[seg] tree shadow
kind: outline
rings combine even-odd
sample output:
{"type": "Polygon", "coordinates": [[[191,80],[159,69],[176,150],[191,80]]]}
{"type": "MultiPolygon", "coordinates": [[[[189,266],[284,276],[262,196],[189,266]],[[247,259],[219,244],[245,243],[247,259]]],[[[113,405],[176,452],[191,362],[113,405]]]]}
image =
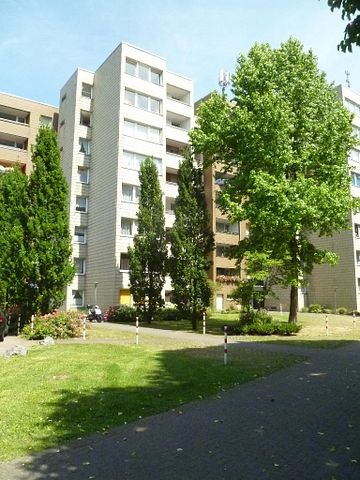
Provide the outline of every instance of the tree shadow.
{"type": "MultiPolygon", "coordinates": [[[[113,479],[134,478],[126,475],[127,467],[137,461],[137,452],[145,447],[147,441],[151,443],[156,430],[156,423],[144,419],[140,422],[130,423],[142,419],[145,411],[147,416],[174,409],[174,415],[181,416],[182,407],[185,403],[213,395],[219,395],[224,390],[269,374],[279,369],[305,361],[306,357],[278,352],[278,347],[283,347],[282,341],[272,344],[247,343],[231,344],[231,356],[228,365],[223,367],[223,347],[188,348],[181,351],[183,361],[179,362],[179,351],[173,350],[162,351],[156,354],[158,366],[151,374],[147,375],[143,385],[129,388],[120,388],[116,386],[92,389],[84,392],[72,389],[61,389],[56,401],[46,403],[51,407],[51,414],[45,419],[39,420],[44,436],[33,440],[37,449],[52,448],[48,450],[32,454],[28,459],[15,462],[17,476],[11,477],[11,464],[4,464],[8,479],[67,479],[106,478],[113,479]],[[136,445],[136,439],[127,443],[127,437],[135,432],[143,433],[143,437],[135,437],[144,442],[136,445]],[[51,441],[45,435],[49,424],[55,435],[51,441]],[[277,359],[271,364],[272,346],[277,359]]],[[[173,442],[177,432],[170,432],[170,437],[163,439],[165,449],[168,441],[173,442]]],[[[140,472],[138,478],[157,478],[140,472]]],[[[169,478],[186,478],[169,475],[169,478]]],[[[158,422],[162,422],[160,415],[158,422]]]]}

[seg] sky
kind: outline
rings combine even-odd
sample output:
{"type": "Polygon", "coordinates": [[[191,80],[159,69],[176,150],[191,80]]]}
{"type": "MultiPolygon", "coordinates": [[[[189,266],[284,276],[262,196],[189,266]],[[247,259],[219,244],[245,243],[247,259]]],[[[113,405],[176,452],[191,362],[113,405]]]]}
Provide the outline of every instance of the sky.
{"type": "Polygon", "coordinates": [[[349,71],[351,88],[360,93],[360,47],[354,47],[353,53],[342,53],[337,50],[337,45],[342,38],[346,22],[342,21],[340,10],[331,12],[326,0],[228,0],[224,1],[204,0],[0,0],[0,91],[54,105],[59,104],[59,91],[77,67],[95,71],[120,42],[124,41],[166,58],[168,69],[194,80],[195,100],[218,88],[218,73],[221,68],[233,73],[239,54],[246,54],[254,43],[268,43],[275,48],[292,36],[301,41],[306,51],[311,49],[318,59],[319,68],[327,74],[328,81],[337,84],[346,82],[345,70],[349,71]]]}

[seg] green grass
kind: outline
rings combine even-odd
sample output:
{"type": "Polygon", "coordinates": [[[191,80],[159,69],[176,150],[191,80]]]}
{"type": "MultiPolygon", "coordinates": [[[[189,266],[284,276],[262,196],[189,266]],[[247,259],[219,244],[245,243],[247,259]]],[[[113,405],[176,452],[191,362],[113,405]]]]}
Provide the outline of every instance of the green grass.
{"type": "MultiPolygon", "coordinates": [[[[303,327],[301,331],[296,335],[290,337],[276,336],[239,336],[235,338],[243,341],[280,343],[286,345],[328,349],[341,347],[353,341],[360,341],[360,318],[356,318],[356,326],[354,330],[352,317],[348,315],[328,315],[328,335],[326,335],[325,320],[325,314],[298,313],[298,321],[303,327]]],[[[207,319],[206,326],[207,333],[218,335],[223,333],[223,325],[235,325],[239,320],[239,313],[216,313],[211,314],[207,319]]],[[[182,321],[176,322],[169,321],[153,322],[150,326],[154,328],[160,328],[172,330],[176,330],[191,331],[191,323],[186,320],[182,321]]],[[[287,322],[287,312],[282,314],[269,312],[276,321],[287,322]]],[[[197,331],[202,332],[202,322],[199,322],[197,331]]]]}
{"type": "MultiPolygon", "coordinates": [[[[153,346],[117,345],[98,343],[70,344],[60,343],[52,347],[32,347],[26,357],[0,358],[0,460],[3,461],[37,451],[96,432],[104,432],[111,427],[133,421],[139,418],[174,408],[180,410],[183,403],[214,394],[221,395],[222,390],[267,374],[300,361],[302,357],[242,350],[240,355],[232,352],[230,363],[225,367],[222,362],[222,351],[220,347],[166,349],[153,346]]],[[[103,328],[96,326],[92,331],[93,339],[103,328]]]]}

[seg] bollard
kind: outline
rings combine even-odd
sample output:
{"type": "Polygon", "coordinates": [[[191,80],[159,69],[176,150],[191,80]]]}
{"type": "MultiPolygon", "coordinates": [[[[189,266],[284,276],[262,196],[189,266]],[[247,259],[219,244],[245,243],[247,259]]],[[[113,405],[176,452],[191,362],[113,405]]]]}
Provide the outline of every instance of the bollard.
{"type": "Polygon", "coordinates": [[[21,324],[21,317],[19,313],[18,317],[17,328],[17,336],[21,335],[20,334],[21,324]]]}
{"type": "Polygon", "coordinates": [[[326,332],[326,336],[328,336],[328,315],[325,315],[325,324],[326,332]]]}
{"type": "Polygon", "coordinates": [[[140,318],[136,317],[136,345],[140,344],[139,343],[139,319],[140,318]]]}
{"type": "Polygon", "coordinates": [[[84,314],[83,319],[83,340],[87,339],[86,338],[86,317],[84,314]]]}
{"type": "Polygon", "coordinates": [[[203,335],[207,334],[206,333],[206,315],[204,311],[203,313],[203,335]]]}
{"type": "Polygon", "coordinates": [[[354,311],[352,315],[353,321],[353,329],[355,329],[356,325],[356,315],[354,311]]]}
{"type": "Polygon", "coordinates": [[[227,357],[228,353],[227,344],[227,326],[224,326],[224,363],[225,367],[227,364],[227,357]]]}
{"type": "Polygon", "coordinates": [[[31,333],[33,333],[34,327],[34,315],[31,315],[31,333]]]}
{"type": "Polygon", "coordinates": [[[282,317],[283,311],[282,304],[279,305],[280,314],[282,317]]]}

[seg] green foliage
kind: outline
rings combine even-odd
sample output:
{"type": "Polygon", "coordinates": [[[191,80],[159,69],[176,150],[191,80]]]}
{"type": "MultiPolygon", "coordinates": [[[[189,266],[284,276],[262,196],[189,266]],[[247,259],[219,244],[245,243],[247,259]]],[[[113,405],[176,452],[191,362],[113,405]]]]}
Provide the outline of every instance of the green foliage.
{"type": "Polygon", "coordinates": [[[259,324],[268,324],[272,322],[272,318],[270,314],[265,310],[252,310],[252,309],[248,311],[242,311],[240,314],[240,325],[259,324]]]}
{"type": "Polygon", "coordinates": [[[240,334],[247,335],[272,335],[289,336],[298,333],[301,329],[301,324],[286,323],[282,323],[274,322],[272,323],[256,323],[244,325],[240,327],[240,334]]]}
{"type": "Polygon", "coordinates": [[[80,316],[77,312],[71,311],[66,312],[64,311],[55,311],[55,312],[41,316],[34,316],[34,324],[33,331],[31,331],[31,325],[27,324],[23,329],[22,333],[27,339],[32,340],[42,339],[49,336],[55,339],[62,339],[74,337],[78,337],[82,334],[83,322],[80,316]]]}
{"type": "MultiPolygon", "coordinates": [[[[318,70],[316,59],[311,52],[306,53],[298,41],[291,39],[274,50],[267,44],[256,44],[248,54],[239,57],[235,73],[232,77],[233,95],[231,102],[224,96],[215,93],[198,108],[198,125],[190,134],[194,151],[203,153],[207,163],[221,161],[225,173],[231,174],[218,197],[219,206],[232,222],[250,221],[250,234],[232,252],[238,263],[260,255],[269,266],[268,272],[271,283],[291,287],[289,322],[297,322],[297,289],[312,270],[314,264],[336,263],[336,255],[318,248],[309,240],[309,235],[330,236],[348,227],[349,210],[360,210],[360,202],[349,195],[350,183],[347,160],[349,151],[355,143],[352,133],[352,116],[339,101],[332,85],[328,84],[325,75],[318,70]]],[[[264,273],[264,269],[255,263],[250,274],[255,277],[259,271],[264,273]]]]}
{"type": "Polygon", "coordinates": [[[202,312],[209,306],[212,292],[208,279],[209,260],[208,255],[214,247],[213,235],[209,226],[209,215],[207,210],[202,177],[202,170],[194,165],[193,159],[189,153],[181,164],[178,173],[178,195],[175,206],[175,221],[170,234],[171,248],[171,256],[169,260],[169,269],[172,280],[173,290],[173,299],[179,310],[188,315],[192,320],[193,329],[196,329],[197,320],[201,318],[202,312]]]}
{"type": "Polygon", "coordinates": [[[165,308],[159,309],[156,313],[154,319],[158,321],[179,321],[183,319],[184,319],[184,314],[176,308],[167,307],[165,308]]]}
{"type": "Polygon", "coordinates": [[[17,166],[14,170],[4,174],[0,174],[0,286],[0,308],[8,308],[20,303],[23,296],[23,289],[26,273],[29,267],[29,262],[25,242],[27,214],[27,193],[28,179],[17,166]]]}
{"type": "Polygon", "coordinates": [[[138,233],[135,237],[133,247],[129,247],[129,271],[131,290],[135,304],[144,319],[150,323],[157,309],[165,303],[160,295],[165,282],[167,252],[165,226],[162,198],[158,177],[158,172],[153,160],[146,158],[140,167],[140,194],[138,216],[138,233]]]}
{"type": "Polygon", "coordinates": [[[308,311],[310,313],[322,313],[323,311],[323,307],[319,304],[311,304],[310,306],[309,304],[308,311]]]}
{"type": "Polygon", "coordinates": [[[104,314],[104,320],[109,322],[120,323],[130,323],[135,321],[137,313],[136,314],[136,309],[130,306],[126,305],[113,305],[108,308],[104,314]]]}
{"type": "Polygon", "coordinates": [[[345,307],[340,307],[336,309],[336,314],[343,315],[347,315],[349,312],[347,308],[345,307]]]}
{"type": "Polygon", "coordinates": [[[360,5],[358,0],[328,0],[328,4],[333,12],[335,8],[341,9],[341,16],[343,20],[346,19],[350,22],[345,26],[344,39],[338,44],[338,49],[344,52],[348,51],[352,53],[352,45],[360,46],[360,17],[359,13],[360,9],[360,5]]]}

